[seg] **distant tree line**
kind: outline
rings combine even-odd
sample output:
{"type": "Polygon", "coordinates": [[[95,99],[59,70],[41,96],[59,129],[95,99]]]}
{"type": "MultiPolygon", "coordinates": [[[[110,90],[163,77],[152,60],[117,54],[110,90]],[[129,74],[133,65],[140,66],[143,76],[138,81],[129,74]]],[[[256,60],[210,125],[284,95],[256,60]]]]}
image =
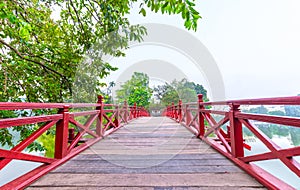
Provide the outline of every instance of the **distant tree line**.
{"type": "MultiPolygon", "coordinates": [[[[275,135],[286,137],[290,135],[292,143],[296,146],[300,145],[300,128],[282,125],[273,124],[265,123],[260,123],[262,124],[257,124],[258,128],[270,138],[271,138],[275,135]]],[[[284,111],[278,110],[270,111],[269,112],[267,108],[263,106],[259,106],[259,107],[248,109],[250,110],[244,110],[244,112],[251,113],[260,114],[264,114],[280,116],[300,117],[300,106],[284,106],[284,111]]],[[[244,127],[244,134],[247,136],[253,136],[252,132],[248,129],[244,127]]]]}
{"type": "Polygon", "coordinates": [[[162,85],[157,86],[152,89],[149,85],[149,78],[147,74],[135,72],[132,76],[130,80],[126,81],[125,83],[121,85],[121,88],[116,91],[116,95],[117,102],[121,103],[127,100],[128,104],[132,106],[135,102],[139,106],[147,107],[148,108],[151,103],[151,107],[165,107],[169,105],[173,102],[177,105],[180,99],[184,103],[197,101],[197,94],[203,94],[203,100],[208,102],[207,91],[202,85],[191,82],[186,79],[178,80],[180,81],[174,80],[170,83],[166,83],[162,85]]]}

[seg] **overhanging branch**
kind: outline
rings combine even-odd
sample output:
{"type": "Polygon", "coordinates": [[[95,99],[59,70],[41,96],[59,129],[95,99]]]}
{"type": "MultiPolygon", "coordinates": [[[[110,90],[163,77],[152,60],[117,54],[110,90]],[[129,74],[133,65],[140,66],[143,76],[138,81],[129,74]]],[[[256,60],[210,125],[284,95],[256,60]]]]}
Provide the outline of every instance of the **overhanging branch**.
{"type": "Polygon", "coordinates": [[[66,76],[58,72],[44,64],[38,61],[29,59],[29,58],[23,56],[18,50],[7,43],[1,39],[0,38],[0,43],[1,43],[13,51],[21,58],[25,60],[36,64],[39,65],[45,69],[52,72],[52,73],[56,73],[55,74],[60,76],[65,79],[66,77],[66,76]]]}

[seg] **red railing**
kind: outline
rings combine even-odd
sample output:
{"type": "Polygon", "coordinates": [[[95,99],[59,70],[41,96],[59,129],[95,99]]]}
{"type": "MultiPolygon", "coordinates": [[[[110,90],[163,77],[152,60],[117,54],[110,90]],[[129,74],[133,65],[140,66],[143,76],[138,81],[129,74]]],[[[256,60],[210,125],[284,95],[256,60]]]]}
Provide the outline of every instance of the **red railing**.
{"type": "Polygon", "coordinates": [[[194,103],[182,104],[180,100],[177,106],[173,103],[164,111],[163,115],[170,117],[182,124],[201,139],[230,159],[268,188],[273,189],[294,189],[294,188],[253,163],[253,162],[266,160],[277,159],[281,161],[288,169],[300,177],[300,166],[299,162],[295,160],[295,157],[300,155],[300,146],[289,148],[283,148],[278,145],[262,132],[258,128],[252,121],[256,121],[295,127],[300,127],[300,118],[283,116],[278,116],[246,113],[242,113],[239,109],[241,105],[300,105],[300,96],[293,97],[275,98],[253,99],[231,101],[209,102],[203,102],[201,93],[198,97],[198,102],[194,103]],[[268,148],[268,152],[256,154],[249,156],[244,156],[244,148],[250,149],[251,147],[244,143],[243,134],[243,126],[247,128],[268,148]],[[205,108],[213,106],[229,106],[229,111],[222,111],[205,108]],[[216,121],[212,115],[221,115],[223,119],[216,121]]]}
{"type": "Polygon", "coordinates": [[[102,96],[99,96],[97,104],[89,104],[81,103],[77,104],[59,103],[22,103],[0,102],[0,110],[19,110],[54,109],[58,109],[57,114],[26,117],[0,119],[0,129],[27,125],[40,124],[41,126],[25,139],[9,150],[0,149],[0,170],[7,166],[12,160],[20,160],[43,163],[42,165],[22,176],[6,184],[0,188],[7,189],[22,189],[27,186],[40,177],[79,153],[100,140],[104,137],[112,133],[121,127],[129,121],[136,118],[150,115],[145,109],[135,106],[129,107],[125,101],[123,105],[104,104],[102,96]],[[23,152],[28,146],[52,127],[55,127],[55,151],[54,158],[50,158],[41,156],[37,156],[23,152]],[[83,111],[75,111],[80,108],[85,110],[83,111]],[[71,124],[78,129],[70,128],[71,124]],[[77,121],[79,117],[81,121],[77,121]]]}

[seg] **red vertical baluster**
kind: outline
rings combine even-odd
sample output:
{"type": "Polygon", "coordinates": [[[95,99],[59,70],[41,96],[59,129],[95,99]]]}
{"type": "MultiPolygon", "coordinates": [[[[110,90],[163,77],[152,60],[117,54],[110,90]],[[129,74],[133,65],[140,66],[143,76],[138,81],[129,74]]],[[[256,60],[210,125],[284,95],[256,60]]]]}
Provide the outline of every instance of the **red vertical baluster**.
{"type": "Polygon", "coordinates": [[[186,109],[185,113],[186,111],[186,125],[188,128],[191,121],[192,117],[191,119],[191,115],[189,109],[189,105],[187,104],[185,108],[186,109]]]}
{"type": "Polygon", "coordinates": [[[231,103],[230,106],[229,116],[230,122],[230,140],[231,144],[232,154],[234,157],[243,157],[244,155],[243,144],[243,140],[242,123],[236,118],[235,117],[235,113],[240,112],[239,107],[241,105],[235,105],[231,103]]]}
{"type": "Polygon", "coordinates": [[[63,119],[58,122],[57,121],[56,127],[55,146],[55,158],[57,159],[61,159],[66,156],[67,152],[68,142],[68,133],[69,115],[69,105],[65,105],[62,110],[61,108],[58,113],[63,115],[63,119]]]}
{"type": "Polygon", "coordinates": [[[119,125],[119,106],[116,106],[115,109],[116,114],[115,112],[115,118],[112,118],[113,122],[117,128],[119,125]]]}
{"type": "Polygon", "coordinates": [[[178,122],[180,123],[182,120],[182,100],[179,100],[178,107],[178,122]]]}
{"type": "Polygon", "coordinates": [[[104,112],[103,108],[104,110],[103,106],[104,108],[103,101],[103,96],[99,95],[98,94],[98,99],[97,104],[99,104],[101,105],[95,108],[98,110],[100,110],[98,117],[97,125],[96,130],[97,135],[102,136],[103,136],[104,132],[103,134],[103,116],[104,112]]]}
{"type": "Polygon", "coordinates": [[[174,105],[174,118],[177,122],[178,116],[178,105],[174,105]]]}
{"type": "Polygon", "coordinates": [[[172,108],[171,112],[171,116],[174,120],[175,116],[175,113],[174,115],[175,110],[174,106],[174,102],[172,102],[171,110],[172,108]]]}
{"type": "Polygon", "coordinates": [[[140,108],[138,107],[136,107],[136,116],[137,118],[140,117],[140,108]]]}
{"type": "Polygon", "coordinates": [[[133,112],[133,118],[136,118],[137,116],[137,112],[136,103],[134,103],[133,112]]]}
{"type": "Polygon", "coordinates": [[[129,113],[128,112],[128,108],[127,101],[124,101],[124,109],[123,107],[124,113],[124,122],[127,123],[128,121],[129,113]]]}
{"type": "Polygon", "coordinates": [[[203,137],[205,133],[205,127],[204,120],[204,116],[202,115],[200,110],[206,108],[202,105],[204,104],[200,104],[203,102],[203,96],[202,94],[198,94],[198,107],[199,111],[198,109],[199,116],[198,114],[199,126],[199,135],[197,136],[202,137],[203,137]]]}

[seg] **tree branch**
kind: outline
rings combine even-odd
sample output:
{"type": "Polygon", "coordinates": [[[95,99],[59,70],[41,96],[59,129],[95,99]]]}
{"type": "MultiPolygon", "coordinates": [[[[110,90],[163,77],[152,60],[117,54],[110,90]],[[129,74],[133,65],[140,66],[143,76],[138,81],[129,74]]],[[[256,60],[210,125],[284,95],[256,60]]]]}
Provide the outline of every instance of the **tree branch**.
{"type": "Polygon", "coordinates": [[[39,65],[45,69],[51,71],[51,72],[56,74],[57,75],[62,76],[60,77],[66,78],[66,76],[58,72],[44,64],[38,61],[34,60],[32,60],[23,56],[18,50],[7,43],[1,39],[0,38],[0,43],[1,43],[12,50],[13,51],[21,58],[25,60],[36,64],[39,65]]]}
{"type": "Polygon", "coordinates": [[[92,10],[89,9],[87,5],[88,4],[83,3],[84,6],[92,16],[98,23],[99,21],[97,17],[96,19],[96,17],[92,11],[92,10]]]}
{"type": "MultiPolygon", "coordinates": [[[[27,94],[26,92],[26,88],[24,86],[20,81],[21,80],[17,80],[18,85],[20,86],[26,95],[26,97],[30,103],[30,98],[27,94]]],[[[15,72],[8,67],[6,68],[13,74],[15,78],[18,78],[15,72]]],[[[10,81],[13,82],[15,81],[10,81]]]]}
{"type": "Polygon", "coordinates": [[[70,4],[72,7],[76,15],[77,19],[77,21],[78,21],[80,26],[83,33],[84,35],[85,32],[84,27],[81,21],[78,13],[76,9],[73,4],[72,0],[70,0],[70,4]]]}
{"type": "MultiPolygon", "coordinates": [[[[100,25],[103,26],[103,22],[102,24],[101,19],[102,21],[101,17],[96,9],[90,0],[87,0],[93,9],[98,18],[100,25]]],[[[98,2],[93,2],[96,3],[100,8],[100,4],[99,6],[98,2]]]]}

